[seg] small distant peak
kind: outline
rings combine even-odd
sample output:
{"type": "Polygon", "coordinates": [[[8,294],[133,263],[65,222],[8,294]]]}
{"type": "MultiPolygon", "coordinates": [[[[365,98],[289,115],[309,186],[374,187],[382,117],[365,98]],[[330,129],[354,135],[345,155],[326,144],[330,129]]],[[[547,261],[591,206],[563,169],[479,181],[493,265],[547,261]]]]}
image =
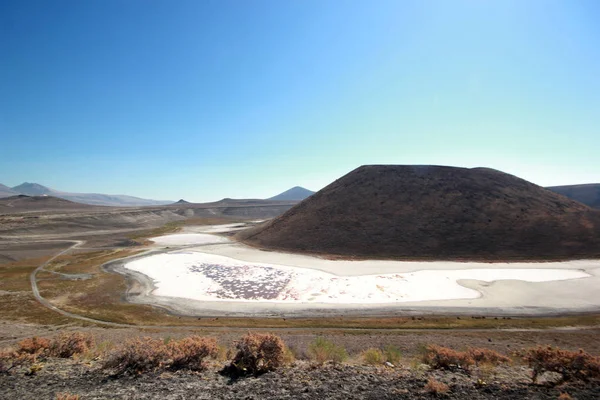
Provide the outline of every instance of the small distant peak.
{"type": "Polygon", "coordinates": [[[183,199],[181,199],[175,203],[173,204],[189,204],[191,203],[183,199]]]}

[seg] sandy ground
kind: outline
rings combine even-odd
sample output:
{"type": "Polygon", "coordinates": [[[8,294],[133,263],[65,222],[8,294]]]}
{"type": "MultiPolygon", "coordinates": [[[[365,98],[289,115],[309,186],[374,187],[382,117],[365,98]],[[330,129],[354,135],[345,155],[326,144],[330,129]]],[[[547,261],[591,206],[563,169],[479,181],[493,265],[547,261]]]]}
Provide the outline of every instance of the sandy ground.
{"type": "MultiPolygon", "coordinates": [[[[492,315],[548,315],[597,311],[600,307],[600,260],[585,260],[539,263],[492,263],[368,261],[327,260],[311,256],[262,251],[210,234],[186,233],[156,238],[157,251],[153,254],[110,264],[109,268],[134,277],[141,282],[127,297],[131,302],[160,305],[185,315],[285,315],[296,316],[338,314],[346,315],[414,313],[486,313],[492,315]],[[185,251],[172,249],[178,246],[185,247],[185,251]],[[167,251],[159,246],[169,243],[167,251]]],[[[215,227],[219,232],[229,227],[215,227]]]]}

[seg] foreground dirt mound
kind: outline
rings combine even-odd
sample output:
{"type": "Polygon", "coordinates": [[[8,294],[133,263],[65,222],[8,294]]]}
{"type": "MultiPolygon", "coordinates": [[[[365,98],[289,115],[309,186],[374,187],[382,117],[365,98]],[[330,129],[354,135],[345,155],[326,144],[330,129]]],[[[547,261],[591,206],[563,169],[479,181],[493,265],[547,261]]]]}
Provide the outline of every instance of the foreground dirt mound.
{"type": "Polygon", "coordinates": [[[238,234],[239,239],[252,245],[274,249],[346,256],[386,258],[436,259],[540,259],[600,256],[600,212],[548,190],[506,173],[486,168],[471,169],[435,166],[373,166],[360,167],[339,179],[274,220],[238,234]]]}
{"type": "Polygon", "coordinates": [[[548,187],[549,190],[563,195],[592,207],[600,209],[600,184],[584,184],[582,185],[574,185],[562,186],[548,187]]]}

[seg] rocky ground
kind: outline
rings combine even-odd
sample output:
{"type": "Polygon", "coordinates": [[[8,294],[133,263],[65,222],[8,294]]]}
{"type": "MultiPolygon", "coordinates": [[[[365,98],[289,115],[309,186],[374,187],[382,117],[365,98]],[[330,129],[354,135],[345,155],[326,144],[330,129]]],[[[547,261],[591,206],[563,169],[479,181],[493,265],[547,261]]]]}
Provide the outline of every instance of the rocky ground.
{"type": "Polygon", "coordinates": [[[223,363],[215,363],[202,373],[185,372],[148,374],[138,376],[112,377],[109,372],[101,370],[97,365],[69,360],[49,360],[40,371],[30,376],[25,375],[22,371],[8,375],[0,375],[0,399],[54,399],[58,393],[68,393],[80,395],[80,400],[95,399],[306,399],[430,399],[434,398],[457,399],[557,399],[563,392],[578,400],[600,399],[600,384],[583,383],[555,386],[547,381],[532,385],[526,368],[521,366],[499,367],[493,371],[474,371],[469,375],[463,372],[429,371],[425,366],[401,367],[392,368],[358,365],[327,365],[320,367],[311,366],[307,361],[297,361],[294,366],[259,376],[232,380],[219,374],[219,370],[223,363]],[[424,388],[431,377],[448,385],[449,391],[445,394],[431,394],[424,388]]]}

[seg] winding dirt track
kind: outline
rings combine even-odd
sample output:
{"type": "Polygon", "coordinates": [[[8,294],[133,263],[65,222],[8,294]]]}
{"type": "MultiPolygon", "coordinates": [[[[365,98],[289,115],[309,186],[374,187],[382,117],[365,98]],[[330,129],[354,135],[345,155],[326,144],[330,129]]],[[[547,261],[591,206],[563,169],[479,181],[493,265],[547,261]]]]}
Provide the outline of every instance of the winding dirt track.
{"type": "Polygon", "coordinates": [[[94,323],[98,323],[116,327],[130,327],[134,325],[119,324],[110,322],[102,321],[86,317],[68,312],[58,308],[41,296],[37,283],[37,274],[43,270],[51,262],[60,256],[65,254],[85,243],[85,241],[79,240],[55,240],[57,241],[74,243],[73,245],[64,250],[61,251],[37,267],[30,275],[30,280],[33,294],[36,300],[49,309],[67,317],[94,323]]]}

